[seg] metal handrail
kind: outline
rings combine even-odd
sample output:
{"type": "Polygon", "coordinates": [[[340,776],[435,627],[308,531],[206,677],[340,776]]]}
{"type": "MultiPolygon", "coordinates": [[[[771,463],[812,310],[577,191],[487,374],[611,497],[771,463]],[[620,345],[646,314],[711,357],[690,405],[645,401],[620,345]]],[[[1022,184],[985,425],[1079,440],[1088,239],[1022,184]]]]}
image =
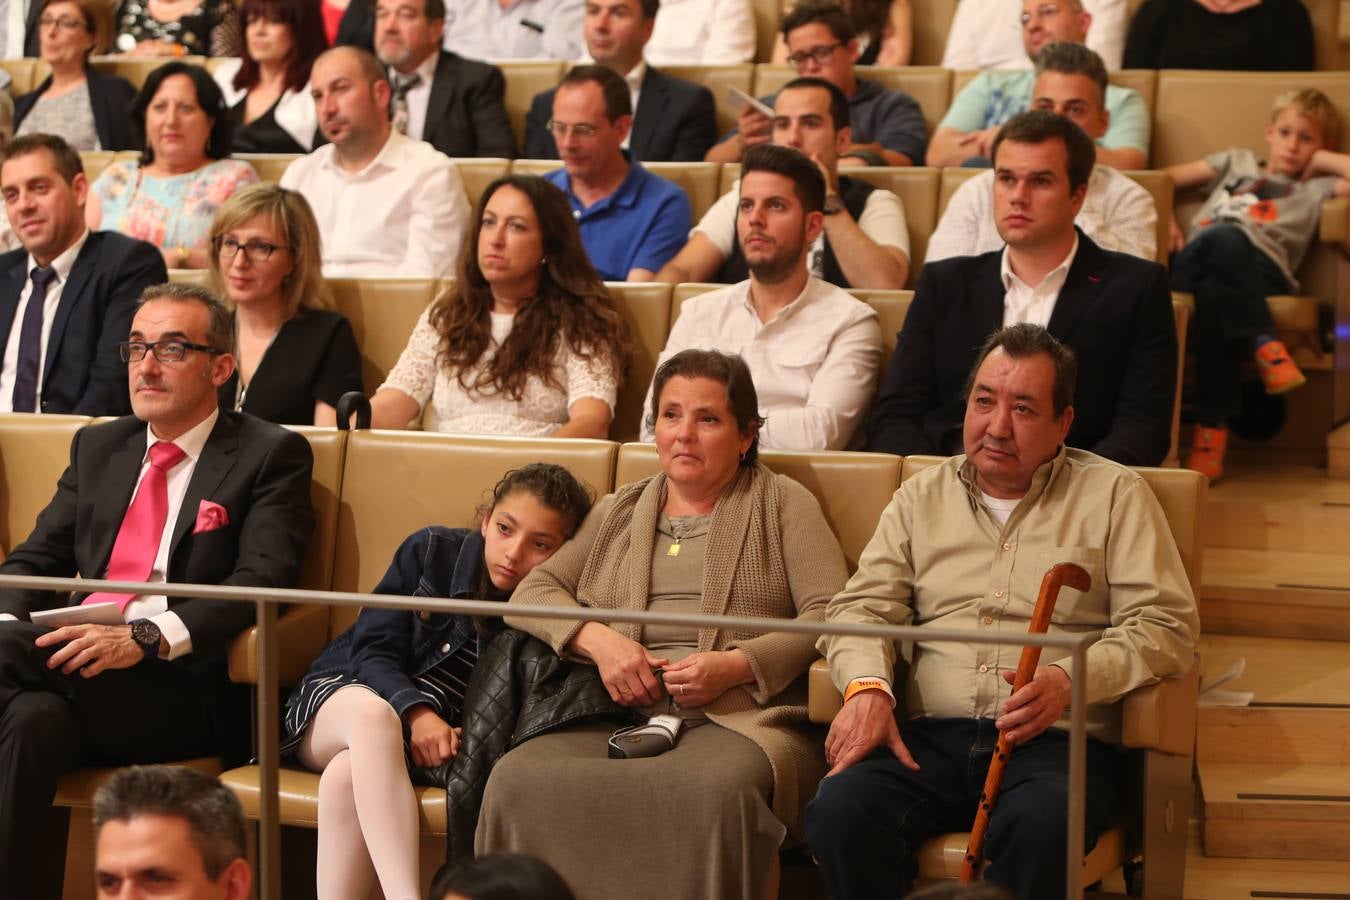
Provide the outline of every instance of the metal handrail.
{"type": "MultiPolygon", "coordinates": [[[[493,601],[393,596],[384,594],[171,583],[147,583],[0,574],[0,589],[100,592],[254,602],[257,614],[257,755],[260,773],[258,861],[260,900],[280,900],[279,750],[277,608],[281,603],[414,610],[465,615],[501,616],[504,604],[493,601]]],[[[1074,672],[1085,672],[1087,648],[1098,639],[1096,635],[994,634],[962,629],[832,622],[827,621],[547,606],[517,607],[515,613],[529,618],[724,628],[765,632],[868,637],[897,641],[952,642],[986,645],[1054,647],[1070,651],[1074,672]]],[[[1066,844],[1066,897],[1080,899],[1084,836],[1086,761],[1086,686],[1083,677],[1071,679],[1068,814],[1068,832],[1066,844]]]]}

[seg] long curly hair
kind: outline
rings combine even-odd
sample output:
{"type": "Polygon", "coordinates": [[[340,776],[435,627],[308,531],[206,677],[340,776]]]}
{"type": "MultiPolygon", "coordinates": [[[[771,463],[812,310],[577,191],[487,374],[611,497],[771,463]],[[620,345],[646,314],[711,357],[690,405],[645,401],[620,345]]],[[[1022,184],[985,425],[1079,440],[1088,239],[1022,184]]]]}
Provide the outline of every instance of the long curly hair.
{"type": "Polygon", "coordinates": [[[621,381],[633,355],[629,327],[588,258],[566,196],[559,189],[539,176],[510,174],[494,180],[483,193],[475,212],[474,225],[458,260],[456,281],[433,302],[428,320],[439,336],[438,364],[449,372],[454,372],[461,387],[470,394],[497,393],[518,402],[530,378],[537,377],[549,388],[564,390],[553,369],[562,341],[578,358],[604,360],[621,381]],[[544,253],[537,295],[519,308],[509,335],[478,373],[471,371],[491,348],[492,291],[477,261],[482,219],[491,196],[502,187],[512,187],[527,196],[539,221],[544,253]]]}

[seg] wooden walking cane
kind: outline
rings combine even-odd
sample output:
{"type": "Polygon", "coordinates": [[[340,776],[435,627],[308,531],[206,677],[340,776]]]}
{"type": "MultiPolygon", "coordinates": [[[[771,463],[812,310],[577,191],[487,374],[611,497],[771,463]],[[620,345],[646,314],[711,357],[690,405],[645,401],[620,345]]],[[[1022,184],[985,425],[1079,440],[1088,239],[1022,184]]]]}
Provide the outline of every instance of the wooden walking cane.
{"type": "MultiPolygon", "coordinates": [[[[961,883],[969,883],[975,880],[992,811],[995,805],[1008,760],[1013,750],[1004,732],[1000,734],[980,798],[963,863],[960,879],[961,883]]],[[[1074,563],[1059,563],[1048,570],[1043,578],[1028,630],[1029,634],[1046,634],[1061,586],[1067,585],[1085,593],[1091,588],[1091,578],[1087,571],[1074,563]]],[[[1014,694],[1031,681],[1037,669],[1042,647],[1027,646],[1023,649],[1013,684],[1014,694]]]]}

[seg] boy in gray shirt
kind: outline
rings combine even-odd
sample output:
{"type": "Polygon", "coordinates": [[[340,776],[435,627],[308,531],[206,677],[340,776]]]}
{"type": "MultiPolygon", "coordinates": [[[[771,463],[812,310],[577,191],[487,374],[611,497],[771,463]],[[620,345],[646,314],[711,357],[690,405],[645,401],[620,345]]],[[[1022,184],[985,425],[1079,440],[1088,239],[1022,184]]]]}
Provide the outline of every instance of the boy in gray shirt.
{"type": "Polygon", "coordinates": [[[1340,117],[1329,99],[1317,89],[1301,89],[1278,97],[1265,131],[1270,156],[1262,162],[1250,150],[1233,148],[1196,161],[1167,167],[1178,191],[1203,187],[1209,195],[1193,219],[1190,237],[1185,239],[1174,217],[1172,221],[1172,289],[1194,293],[1197,317],[1191,327],[1197,356],[1197,426],[1186,466],[1215,480],[1222,475],[1229,421],[1241,411],[1240,366],[1247,354],[1253,355],[1267,393],[1280,394],[1303,385],[1306,379],[1278,340],[1265,297],[1297,290],[1295,275],[1317,226],[1321,205],[1329,196],[1350,194],[1350,155],[1333,152],[1340,134],[1340,117]]]}

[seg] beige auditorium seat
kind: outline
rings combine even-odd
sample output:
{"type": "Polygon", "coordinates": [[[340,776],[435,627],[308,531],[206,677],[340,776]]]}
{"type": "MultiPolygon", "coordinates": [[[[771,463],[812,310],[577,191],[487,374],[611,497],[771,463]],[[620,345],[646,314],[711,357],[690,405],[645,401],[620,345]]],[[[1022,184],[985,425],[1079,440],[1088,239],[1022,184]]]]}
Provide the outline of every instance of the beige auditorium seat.
{"type": "Polygon", "coordinates": [[[913,42],[910,62],[911,66],[940,66],[944,55],[947,39],[955,13],[958,0],[911,0],[913,42]]]}
{"type": "Polygon", "coordinates": [[[1190,313],[1190,306],[1174,299],[1172,305],[1177,336],[1178,350],[1175,397],[1170,429],[1170,442],[1168,454],[1162,465],[1171,468],[1179,466],[1180,414],[1182,401],[1187,338],[1190,313]]]}
{"type": "MultiPolygon", "coordinates": [[[[718,198],[721,167],[717,163],[697,162],[642,162],[643,167],[654,174],[672,181],[684,190],[690,201],[692,223],[696,223],[718,198]]],[[[512,164],[512,172],[540,175],[560,169],[563,164],[557,160],[530,160],[520,159],[512,164]]]]}
{"type": "Polygon", "coordinates": [[[485,158],[454,158],[453,161],[460,175],[469,204],[475,210],[484,191],[494,180],[507,174],[511,167],[511,161],[503,158],[485,158]]]}
{"type": "MultiPolygon", "coordinates": [[[[1143,790],[1128,792],[1123,824],[1104,835],[1084,860],[1083,885],[1091,885],[1142,854],[1143,858],[1143,897],[1147,900],[1172,900],[1182,895],[1189,809],[1192,797],[1191,771],[1194,746],[1199,675],[1195,665],[1187,674],[1133,691],[1122,700],[1122,744],[1133,751],[1143,790]]],[[[1152,489],[1164,511],[1193,590],[1199,592],[1204,541],[1203,520],[1209,482],[1200,474],[1187,469],[1136,469],[1152,489]]],[[[938,837],[925,844],[919,852],[919,881],[923,882],[958,878],[969,834],[957,833],[938,837]]],[[[828,725],[843,703],[822,658],[810,670],[809,715],[814,722],[828,725]]],[[[943,461],[941,457],[917,456],[904,459],[902,481],[943,461]]]]}
{"type": "Polygon", "coordinates": [[[926,167],[845,167],[840,169],[840,173],[869,183],[895,193],[902,200],[910,244],[910,267],[905,286],[912,288],[917,282],[918,275],[926,256],[928,241],[937,225],[939,190],[943,170],[926,167]]]}
{"type": "MultiPolygon", "coordinates": [[[[717,132],[720,137],[735,127],[737,122],[737,112],[728,102],[728,88],[735,87],[750,94],[753,85],[754,65],[747,63],[724,65],[698,65],[662,67],[661,71],[670,76],[680,78],[705,86],[712,92],[716,106],[717,132]]],[[[776,8],[778,0],[765,0],[776,8]]]]}
{"type": "Polygon", "coordinates": [[[878,374],[878,382],[884,373],[895,351],[898,337],[914,295],[913,290],[896,291],[849,289],[849,293],[873,307],[878,312],[883,348],[881,364],[878,374]]]}
{"type": "MultiPolygon", "coordinates": [[[[911,95],[920,105],[927,128],[930,135],[945,114],[952,98],[952,72],[937,66],[916,66],[905,67],[858,66],[855,71],[858,77],[880,82],[886,89],[903,91],[911,95]]],[[[789,81],[797,77],[796,69],[788,65],[770,65],[762,64],[756,67],[754,96],[761,97],[774,93],[789,81]]]]}
{"type": "Polygon", "coordinates": [[[292,162],[303,154],[288,154],[234,153],[232,158],[249,163],[258,174],[261,181],[279,184],[283,175],[292,162]]]}
{"type": "MultiPolygon", "coordinates": [[[[617,445],[606,441],[485,438],[403,432],[351,432],[346,449],[337,532],[333,590],[370,592],[386,570],[399,544],[416,529],[432,524],[472,528],[477,522],[476,508],[488,497],[493,486],[508,470],[537,460],[562,464],[593,489],[597,497],[610,492],[617,445]]],[[[282,824],[317,827],[318,774],[284,768],[280,774],[280,803],[282,824]]],[[[424,835],[443,835],[446,829],[445,790],[418,786],[420,827],[424,835]]],[[[250,819],[259,817],[259,769],[254,765],[226,772],[221,779],[238,794],[250,819]]],[[[335,636],[354,622],[356,610],[335,607],[330,618],[330,636],[335,636]]],[[[437,858],[433,842],[422,852],[425,858],[437,858]]]]}
{"type": "Polygon", "coordinates": [[[32,58],[11,59],[0,60],[0,65],[9,75],[11,79],[9,93],[14,97],[31,92],[41,81],[35,77],[37,60],[32,58]]]}
{"type": "MultiPolygon", "coordinates": [[[[859,556],[872,535],[881,512],[889,502],[899,483],[901,458],[890,454],[840,451],[805,452],[766,450],[761,452],[760,459],[772,471],[789,476],[810,490],[820,503],[825,516],[843,551],[850,571],[856,567],[859,556]]],[[[646,478],[661,471],[655,444],[628,443],[619,448],[615,487],[646,478]]]]}
{"type": "Polygon", "coordinates": [[[116,155],[115,151],[80,151],[84,174],[92,186],[99,176],[113,161],[116,155]]]}
{"type": "Polygon", "coordinates": [[[88,417],[72,415],[40,415],[16,413],[0,413],[0,485],[4,486],[0,499],[0,551],[7,553],[29,536],[39,514],[53,498],[57,481],[69,462],[71,442],[76,432],[91,421],[88,417]]]}
{"type": "Polygon", "coordinates": [[[372,395],[395,364],[406,345],[418,319],[436,295],[440,283],[431,279],[377,278],[343,278],[326,280],[338,309],[351,323],[362,357],[362,377],[367,395],[372,395]]]}
{"type": "MultiPolygon", "coordinates": [[[[102,73],[124,78],[139,90],[150,73],[170,60],[166,58],[128,56],[124,55],[91,56],[91,65],[102,73]]],[[[202,66],[206,64],[208,58],[200,56],[173,57],[173,61],[202,66]]]]}
{"type": "Polygon", "coordinates": [[[754,62],[767,62],[771,60],[774,46],[779,34],[779,26],[787,5],[784,0],[750,0],[755,23],[756,42],[754,62]]]}
{"type": "MultiPolygon", "coordinates": [[[[1133,89],[1139,93],[1150,113],[1154,111],[1156,88],[1158,73],[1153,70],[1135,70],[1123,69],[1109,73],[1109,82],[1115,86],[1133,89]]],[[[957,70],[952,73],[952,84],[951,95],[953,99],[979,74],[979,70],[957,70]]]]}
{"type": "Polygon", "coordinates": [[[665,344],[671,322],[671,286],[660,283],[607,282],[606,286],[628,324],[633,342],[633,358],[617,398],[615,416],[609,428],[610,438],[619,441],[634,440],[639,436],[641,418],[645,415],[643,400],[656,368],[656,362],[665,344]]]}
{"type": "Polygon", "coordinates": [[[1307,9],[1313,26],[1316,68],[1323,71],[1341,70],[1343,61],[1340,54],[1340,24],[1342,9],[1340,0],[1303,0],[1303,4],[1307,9]]]}
{"type": "Polygon", "coordinates": [[[492,62],[502,71],[505,81],[505,91],[504,102],[513,130],[517,147],[523,147],[525,136],[525,120],[535,95],[545,90],[555,87],[569,64],[557,61],[533,60],[504,60],[492,62]]]}

